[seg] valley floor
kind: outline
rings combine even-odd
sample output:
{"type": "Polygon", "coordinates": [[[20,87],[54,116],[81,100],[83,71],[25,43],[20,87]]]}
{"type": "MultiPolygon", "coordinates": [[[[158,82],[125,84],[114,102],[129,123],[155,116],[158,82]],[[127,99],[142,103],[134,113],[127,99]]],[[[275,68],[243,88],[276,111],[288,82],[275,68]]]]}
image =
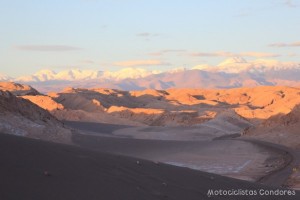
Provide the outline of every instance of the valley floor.
{"type": "Polygon", "coordinates": [[[72,139],[75,144],[87,148],[91,148],[99,151],[128,156],[189,168],[254,182],[259,180],[263,177],[285,166],[288,158],[284,151],[278,150],[275,148],[271,148],[267,145],[256,144],[248,141],[234,140],[211,140],[214,134],[200,134],[189,137],[186,133],[191,132],[195,133],[199,132],[198,127],[135,127],[117,126],[109,124],[82,122],[73,122],[67,121],[64,123],[78,130],[73,133],[72,139]],[[161,134],[164,139],[151,136],[161,134]],[[126,135],[120,135],[119,132],[126,132],[126,135]],[[145,139],[140,139],[139,133],[145,139]],[[183,136],[186,140],[180,140],[183,136]]]}
{"type": "MultiPolygon", "coordinates": [[[[234,179],[190,169],[133,158],[116,155],[95,151],[80,147],[53,143],[11,135],[0,134],[0,199],[7,200],[21,199],[24,200],[54,200],[84,200],[82,199],[95,200],[103,199],[108,200],[128,200],[141,199],[145,200],[164,199],[192,200],[207,199],[270,199],[274,200],[279,199],[299,199],[300,194],[279,196],[267,195],[267,191],[279,189],[276,188],[234,179]],[[210,189],[221,190],[257,191],[256,195],[249,196],[245,195],[229,196],[207,195],[210,189]]],[[[119,144],[115,144],[116,149],[119,144]]],[[[285,191],[281,187],[280,191],[285,191]]]]}

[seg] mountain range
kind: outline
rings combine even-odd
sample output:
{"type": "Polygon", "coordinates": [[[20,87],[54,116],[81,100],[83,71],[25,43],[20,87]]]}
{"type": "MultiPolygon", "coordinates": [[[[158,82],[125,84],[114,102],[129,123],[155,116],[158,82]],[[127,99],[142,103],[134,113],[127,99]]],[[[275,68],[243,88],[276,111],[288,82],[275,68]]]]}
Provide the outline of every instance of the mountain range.
{"type": "Polygon", "coordinates": [[[12,81],[29,84],[36,88],[41,92],[58,91],[68,86],[88,88],[98,87],[102,87],[126,90],[161,89],[176,88],[226,88],[249,87],[264,85],[277,85],[296,86],[300,85],[300,63],[290,62],[282,62],[275,60],[261,60],[248,61],[239,57],[234,57],[226,60],[215,66],[205,65],[199,65],[192,68],[180,68],[164,71],[152,71],[141,68],[125,68],[118,71],[113,71],[83,70],[75,69],[58,72],[50,70],[42,70],[32,75],[15,78],[11,78],[5,75],[0,75],[0,81],[12,81]]]}

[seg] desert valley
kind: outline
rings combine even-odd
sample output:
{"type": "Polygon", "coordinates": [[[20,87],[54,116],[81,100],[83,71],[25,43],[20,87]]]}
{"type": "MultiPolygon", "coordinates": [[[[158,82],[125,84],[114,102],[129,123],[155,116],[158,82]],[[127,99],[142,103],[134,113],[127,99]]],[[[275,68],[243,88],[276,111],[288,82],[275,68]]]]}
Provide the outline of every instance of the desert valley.
{"type": "Polygon", "coordinates": [[[300,200],[300,23],[300,0],[237,1],[231,0],[183,0],[70,0],[64,1],[42,0],[0,0],[0,7],[0,182],[0,200],[300,200]]]}
{"type": "MultiPolygon", "coordinates": [[[[2,177],[7,177],[9,184],[1,185],[7,192],[2,193],[4,199],[21,197],[30,198],[32,187],[42,188],[33,197],[45,199],[69,199],[71,194],[77,199],[82,199],[82,192],[62,192],[60,186],[71,191],[81,188],[93,191],[87,199],[96,199],[103,195],[108,199],[118,198],[127,199],[145,197],[142,199],[184,199],[186,195],[191,199],[208,198],[207,193],[208,189],[271,188],[280,188],[293,191],[300,189],[300,140],[298,132],[300,125],[299,111],[300,95],[300,88],[281,86],[264,86],[248,88],[218,89],[175,89],[160,90],[150,89],[135,91],[124,91],[116,89],[94,88],[66,88],[62,91],[43,94],[30,86],[11,82],[0,82],[1,112],[0,131],[6,135],[1,135],[1,154],[5,158],[1,163],[2,177]],[[109,188],[123,188],[121,194],[114,194],[109,188]],[[11,188],[17,188],[22,193],[12,195],[11,188]],[[26,187],[19,182],[30,179],[26,187]],[[16,145],[13,152],[9,149],[12,145],[16,145]],[[16,138],[5,134],[21,136],[16,138]],[[99,191],[93,187],[102,187],[99,191]],[[51,187],[55,192],[46,189],[51,187]],[[20,163],[17,159],[24,160],[20,163]],[[84,179],[76,181],[72,179],[84,179]]],[[[279,196],[272,199],[298,199],[294,196],[279,196]]],[[[249,196],[239,196],[239,199],[249,199],[249,196]]],[[[264,196],[257,196],[256,199],[269,199],[264,196]]]]}

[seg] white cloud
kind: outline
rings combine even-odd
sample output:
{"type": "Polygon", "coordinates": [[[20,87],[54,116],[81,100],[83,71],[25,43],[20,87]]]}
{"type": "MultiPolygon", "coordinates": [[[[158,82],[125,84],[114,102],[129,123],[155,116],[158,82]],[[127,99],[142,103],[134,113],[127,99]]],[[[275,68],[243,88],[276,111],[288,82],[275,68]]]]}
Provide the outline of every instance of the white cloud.
{"type": "Polygon", "coordinates": [[[284,2],[284,6],[285,5],[292,8],[298,7],[300,5],[296,4],[293,0],[284,0],[283,4],[284,2]]]}
{"type": "Polygon", "coordinates": [[[157,52],[153,52],[148,55],[155,56],[163,56],[164,54],[173,53],[183,53],[187,51],[183,49],[164,49],[166,50],[162,50],[157,52]]]}
{"type": "Polygon", "coordinates": [[[274,43],[269,45],[269,46],[274,47],[300,47],[300,41],[296,41],[298,42],[286,43],[274,43]]]}
{"type": "Polygon", "coordinates": [[[252,57],[259,58],[266,57],[264,58],[271,57],[278,57],[282,55],[278,54],[263,52],[246,52],[236,53],[220,51],[218,52],[204,52],[192,53],[191,56],[200,57],[252,57]]]}

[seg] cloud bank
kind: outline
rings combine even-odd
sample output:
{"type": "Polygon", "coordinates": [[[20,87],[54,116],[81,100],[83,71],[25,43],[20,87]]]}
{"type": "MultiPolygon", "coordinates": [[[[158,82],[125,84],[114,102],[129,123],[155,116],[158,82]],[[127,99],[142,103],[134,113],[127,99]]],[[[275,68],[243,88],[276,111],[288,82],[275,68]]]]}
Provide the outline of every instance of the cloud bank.
{"type": "Polygon", "coordinates": [[[246,52],[236,53],[220,51],[218,52],[202,52],[192,53],[191,56],[198,57],[248,57],[263,58],[263,57],[267,58],[274,57],[278,57],[282,55],[278,54],[262,52],[246,52]]]}
{"type": "Polygon", "coordinates": [[[154,56],[161,56],[165,54],[172,53],[183,53],[187,51],[183,49],[166,49],[164,50],[163,50],[156,52],[149,53],[149,55],[154,56]]]}
{"type": "Polygon", "coordinates": [[[62,45],[18,45],[20,46],[15,46],[16,49],[24,51],[51,51],[55,52],[68,51],[73,51],[82,50],[82,48],[72,46],[62,45]]]}
{"type": "Polygon", "coordinates": [[[286,43],[274,43],[269,45],[269,46],[274,47],[300,47],[300,41],[296,41],[298,42],[286,43]]]}

